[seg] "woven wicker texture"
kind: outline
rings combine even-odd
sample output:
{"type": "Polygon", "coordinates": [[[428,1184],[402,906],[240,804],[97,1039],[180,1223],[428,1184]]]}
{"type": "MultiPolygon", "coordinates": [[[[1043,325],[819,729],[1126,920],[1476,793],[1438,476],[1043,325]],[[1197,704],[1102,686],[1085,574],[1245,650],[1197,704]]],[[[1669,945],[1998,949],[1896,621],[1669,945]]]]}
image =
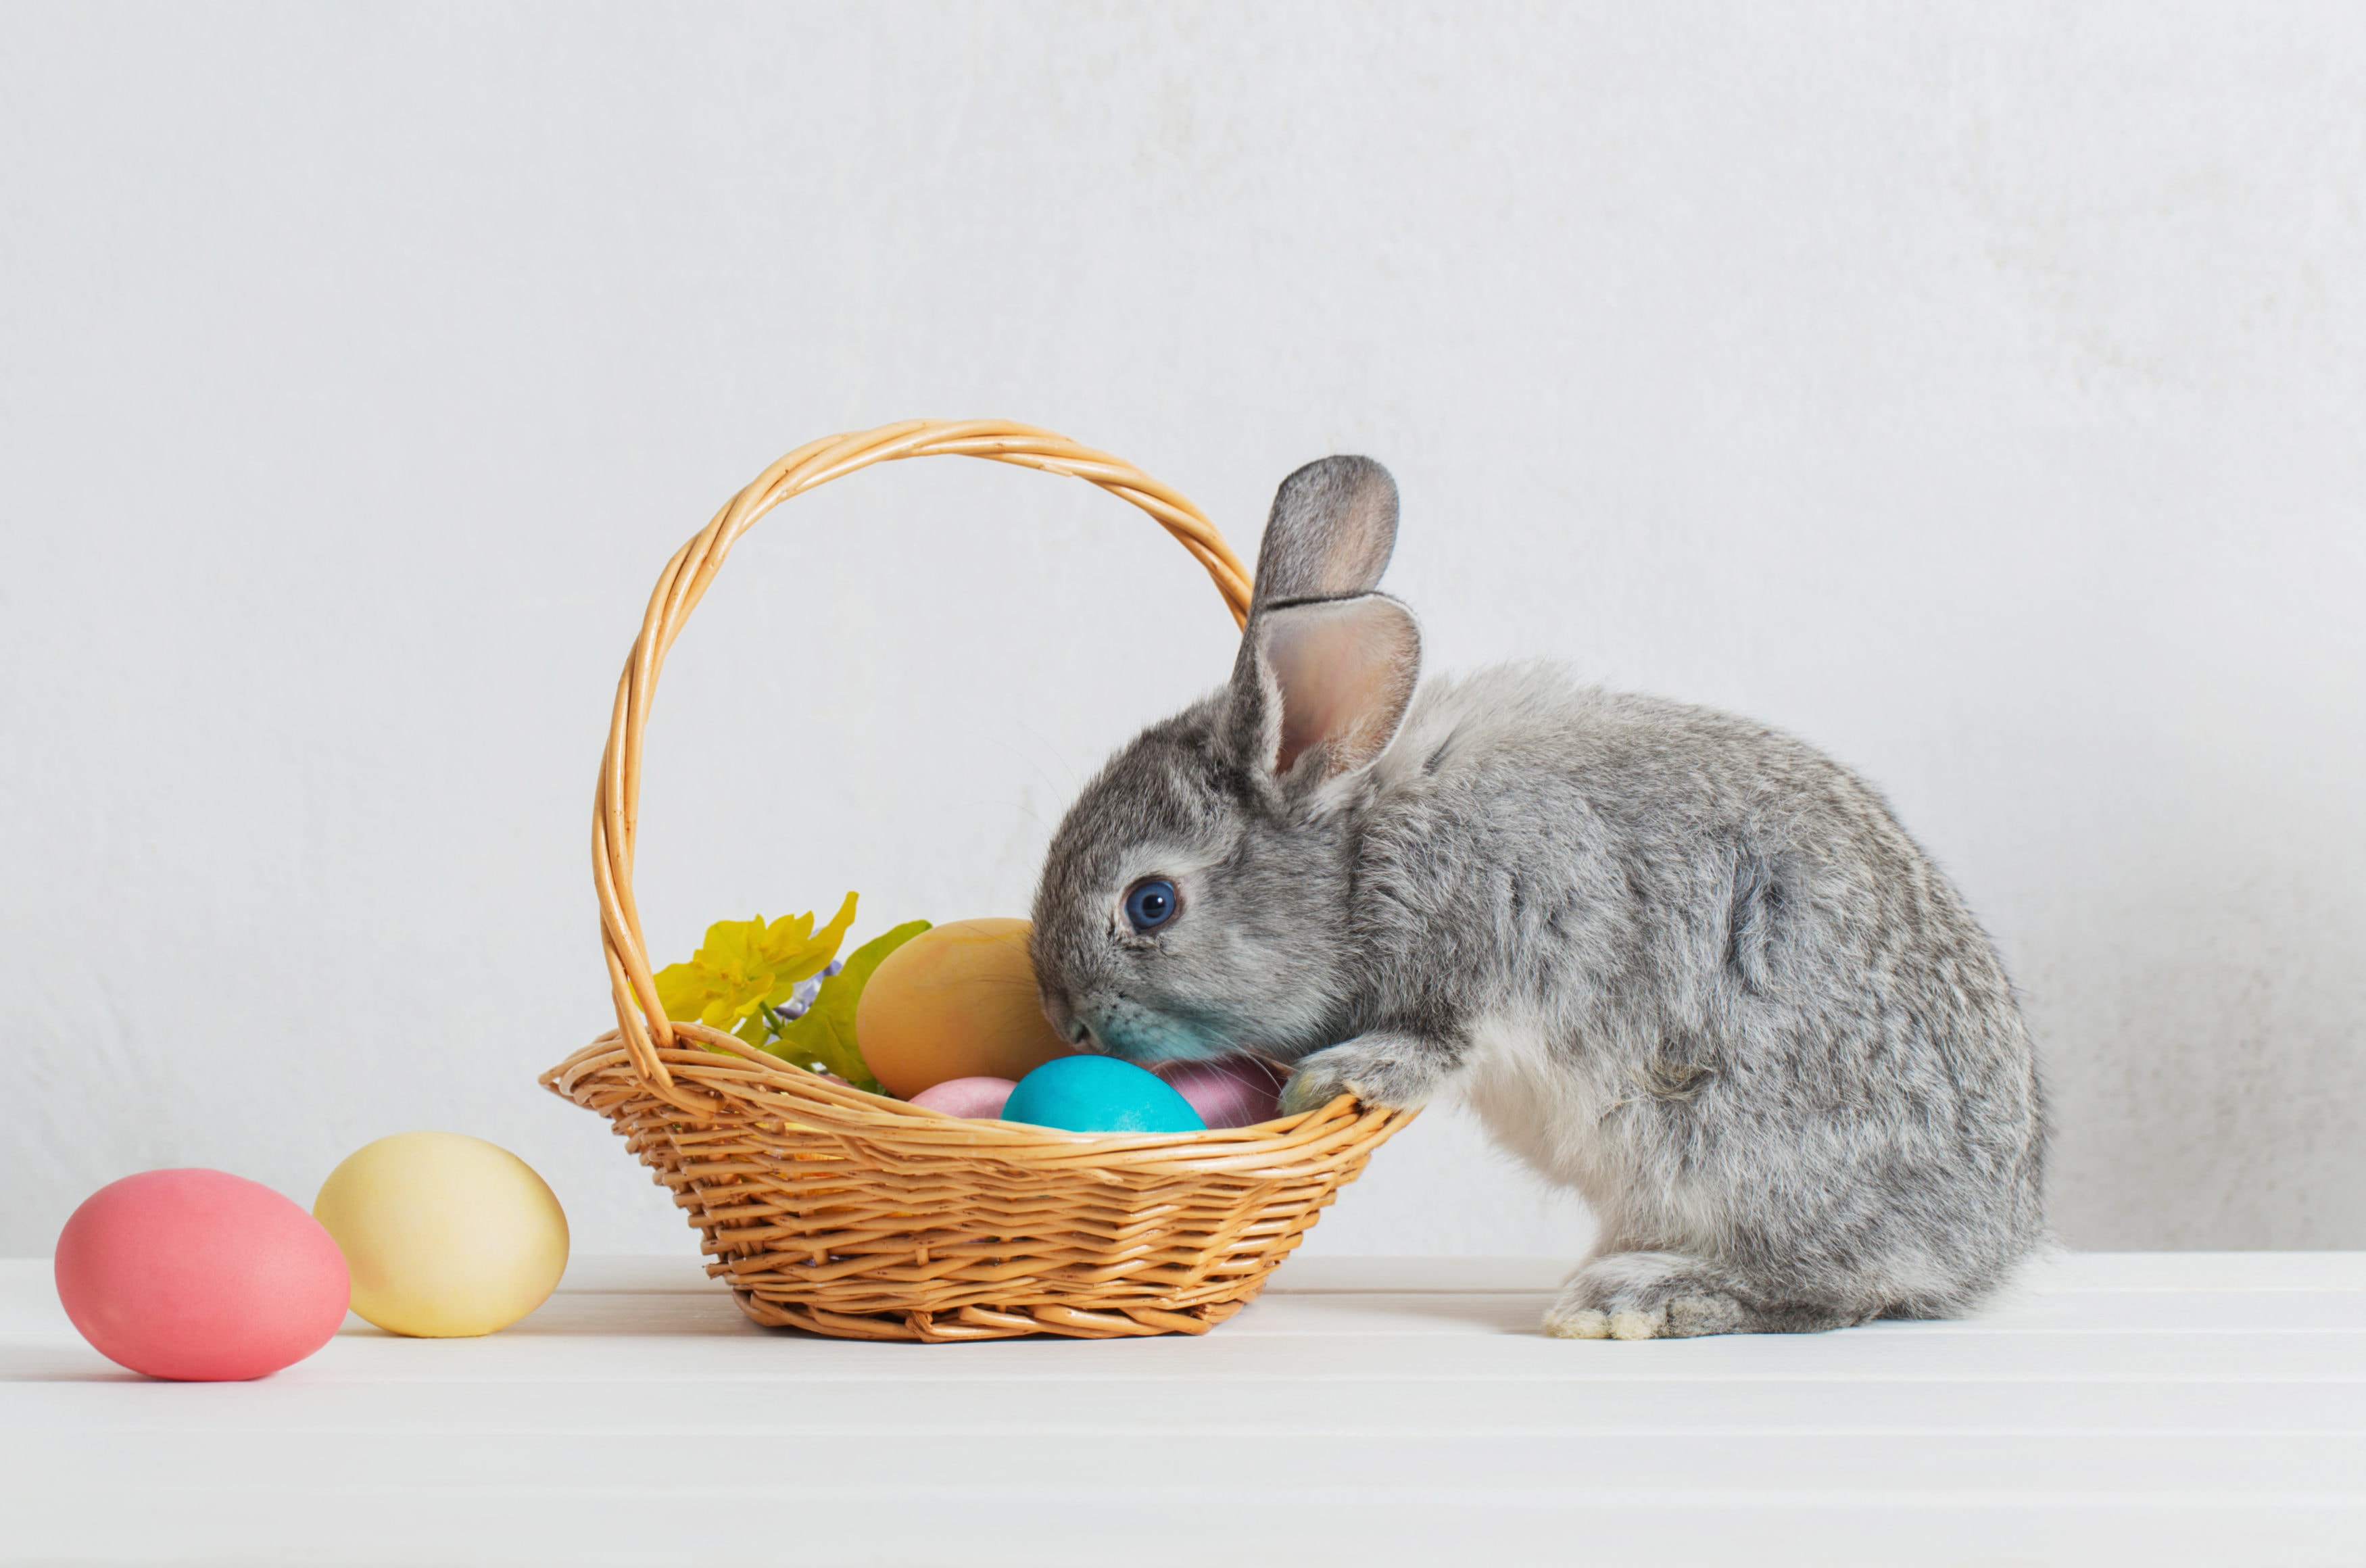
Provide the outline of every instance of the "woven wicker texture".
{"type": "Polygon", "coordinates": [[[835,1084],[700,1025],[670,1021],[659,1005],[631,887],[643,734],[663,658],[735,542],[762,514],[796,494],[876,463],[925,455],[963,454],[1083,477],[1145,511],[1201,563],[1238,622],[1249,603],[1249,575],[1210,521],[1187,498],[1121,461],[1036,428],[1001,421],[910,421],[811,442],[780,460],[733,498],[665,566],[619,685],[594,804],[593,868],[618,1026],[542,1078],[554,1092],[605,1115],[700,1230],[711,1264],[754,1320],[846,1337],[943,1341],[1048,1333],[1087,1338],[1205,1331],[1247,1302],[1375,1148],[1413,1114],[1366,1109],[1345,1098],[1314,1112],[1247,1128],[1154,1137],[1085,1134],[952,1117],[835,1084]]]}

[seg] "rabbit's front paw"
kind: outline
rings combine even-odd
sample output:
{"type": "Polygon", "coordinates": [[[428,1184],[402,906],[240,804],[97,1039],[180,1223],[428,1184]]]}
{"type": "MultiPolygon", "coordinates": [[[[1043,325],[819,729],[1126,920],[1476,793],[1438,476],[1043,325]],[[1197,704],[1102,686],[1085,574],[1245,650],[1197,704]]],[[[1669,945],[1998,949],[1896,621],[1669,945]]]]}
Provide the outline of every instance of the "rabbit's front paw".
{"type": "Polygon", "coordinates": [[[1319,1109],[1345,1092],[1369,1105],[1396,1108],[1421,1103],[1430,1095],[1445,1066],[1437,1047],[1416,1037],[1390,1031],[1375,1031],[1316,1052],[1301,1061],[1282,1091],[1282,1113],[1295,1114],[1319,1109]]]}

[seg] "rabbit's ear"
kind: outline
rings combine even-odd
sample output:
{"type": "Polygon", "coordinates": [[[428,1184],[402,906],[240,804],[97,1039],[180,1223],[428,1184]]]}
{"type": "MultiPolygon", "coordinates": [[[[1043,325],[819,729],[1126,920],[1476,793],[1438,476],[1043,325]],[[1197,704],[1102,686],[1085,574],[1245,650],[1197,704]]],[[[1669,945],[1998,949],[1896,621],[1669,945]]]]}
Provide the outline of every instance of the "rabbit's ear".
{"type": "Polygon", "coordinates": [[[1252,612],[1287,601],[1368,593],[1376,588],[1392,553],[1398,514],[1397,489],[1387,469],[1373,460],[1358,456],[1333,456],[1307,465],[1290,475],[1279,487],[1259,546],[1252,612]]]}
{"type": "Polygon", "coordinates": [[[1384,595],[1367,595],[1280,605],[1256,615],[1245,638],[1231,689],[1227,739],[1239,764],[1296,792],[1371,764],[1396,735],[1419,677],[1420,640],[1417,623],[1406,607],[1384,595]]]}

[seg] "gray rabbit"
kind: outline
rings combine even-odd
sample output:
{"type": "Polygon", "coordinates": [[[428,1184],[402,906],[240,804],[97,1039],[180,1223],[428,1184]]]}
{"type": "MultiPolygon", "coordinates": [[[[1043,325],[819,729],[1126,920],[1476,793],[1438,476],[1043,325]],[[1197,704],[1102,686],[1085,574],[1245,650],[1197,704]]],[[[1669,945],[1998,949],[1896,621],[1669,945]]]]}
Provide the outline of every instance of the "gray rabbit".
{"type": "Polygon", "coordinates": [[[1261,546],[1253,604],[1230,684],[1125,745],[1086,788],[1053,836],[1035,902],[1031,948],[1046,1015],[1065,1038],[1138,1063],[1251,1049],[1294,1068],[1284,1107],[1304,1111],[1346,1092],[1378,1105],[1412,1105],[1451,1088],[1542,1175],[1579,1189],[1599,1220],[1601,1239],[1546,1316],[1553,1335],[1621,1338],[1825,1329],[1885,1317],[1943,1317],[1968,1311],[2045,1242],[2041,1195],[2045,1120],[2034,1052],[2000,958],[1951,885],[1865,782],[1796,739],[1718,711],[1577,686],[1548,666],[1503,666],[1418,685],[1419,630],[1405,606],[1374,590],[1394,545],[1397,490],[1378,463],[1337,456],[1302,467],[1280,486],[1261,546]]]}

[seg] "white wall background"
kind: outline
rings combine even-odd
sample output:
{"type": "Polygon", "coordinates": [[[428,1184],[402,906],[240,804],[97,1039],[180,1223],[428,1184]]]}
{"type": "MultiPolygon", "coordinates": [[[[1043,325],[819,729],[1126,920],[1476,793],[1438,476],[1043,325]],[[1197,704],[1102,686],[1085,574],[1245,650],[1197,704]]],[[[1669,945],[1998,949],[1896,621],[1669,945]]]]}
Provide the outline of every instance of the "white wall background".
{"type": "MultiPolygon", "coordinates": [[[[691,1234],[603,1128],[532,1082],[607,1020],[586,856],[588,797],[615,673],[665,555],[763,463],[813,435],[919,414],[1024,417],[1130,455],[1206,503],[1246,552],[1278,477],[1321,453],[1364,450],[1394,466],[1406,503],[1394,588],[1423,611],[1439,665],[1550,652],[1594,677],[1743,710],[1796,729],[1876,779],[1996,930],[2025,990],[2056,1093],[2060,1228],[2086,1247],[2366,1247],[2366,860],[2358,815],[2366,745],[2366,8],[1990,4],[1909,7],[1753,6],[9,6],[0,12],[0,1252],[40,1252],[86,1191],[137,1168],[218,1164],[299,1195],[369,1137],[434,1125],[502,1141],[550,1176],[587,1250],[691,1249],[691,1234]]],[[[778,513],[742,548],[668,667],[646,801],[642,903],[662,956],[684,956],[709,920],[865,898],[865,923],[1023,911],[1041,844],[1074,783],[1127,733],[1222,677],[1231,626],[1183,554],[1123,507],[1076,483],[944,461],[869,473],[778,513]]],[[[1572,1250],[1586,1223],[1439,1113],[1387,1150],[1311,1243],[1335,1252],[1572,1250]]]]}

